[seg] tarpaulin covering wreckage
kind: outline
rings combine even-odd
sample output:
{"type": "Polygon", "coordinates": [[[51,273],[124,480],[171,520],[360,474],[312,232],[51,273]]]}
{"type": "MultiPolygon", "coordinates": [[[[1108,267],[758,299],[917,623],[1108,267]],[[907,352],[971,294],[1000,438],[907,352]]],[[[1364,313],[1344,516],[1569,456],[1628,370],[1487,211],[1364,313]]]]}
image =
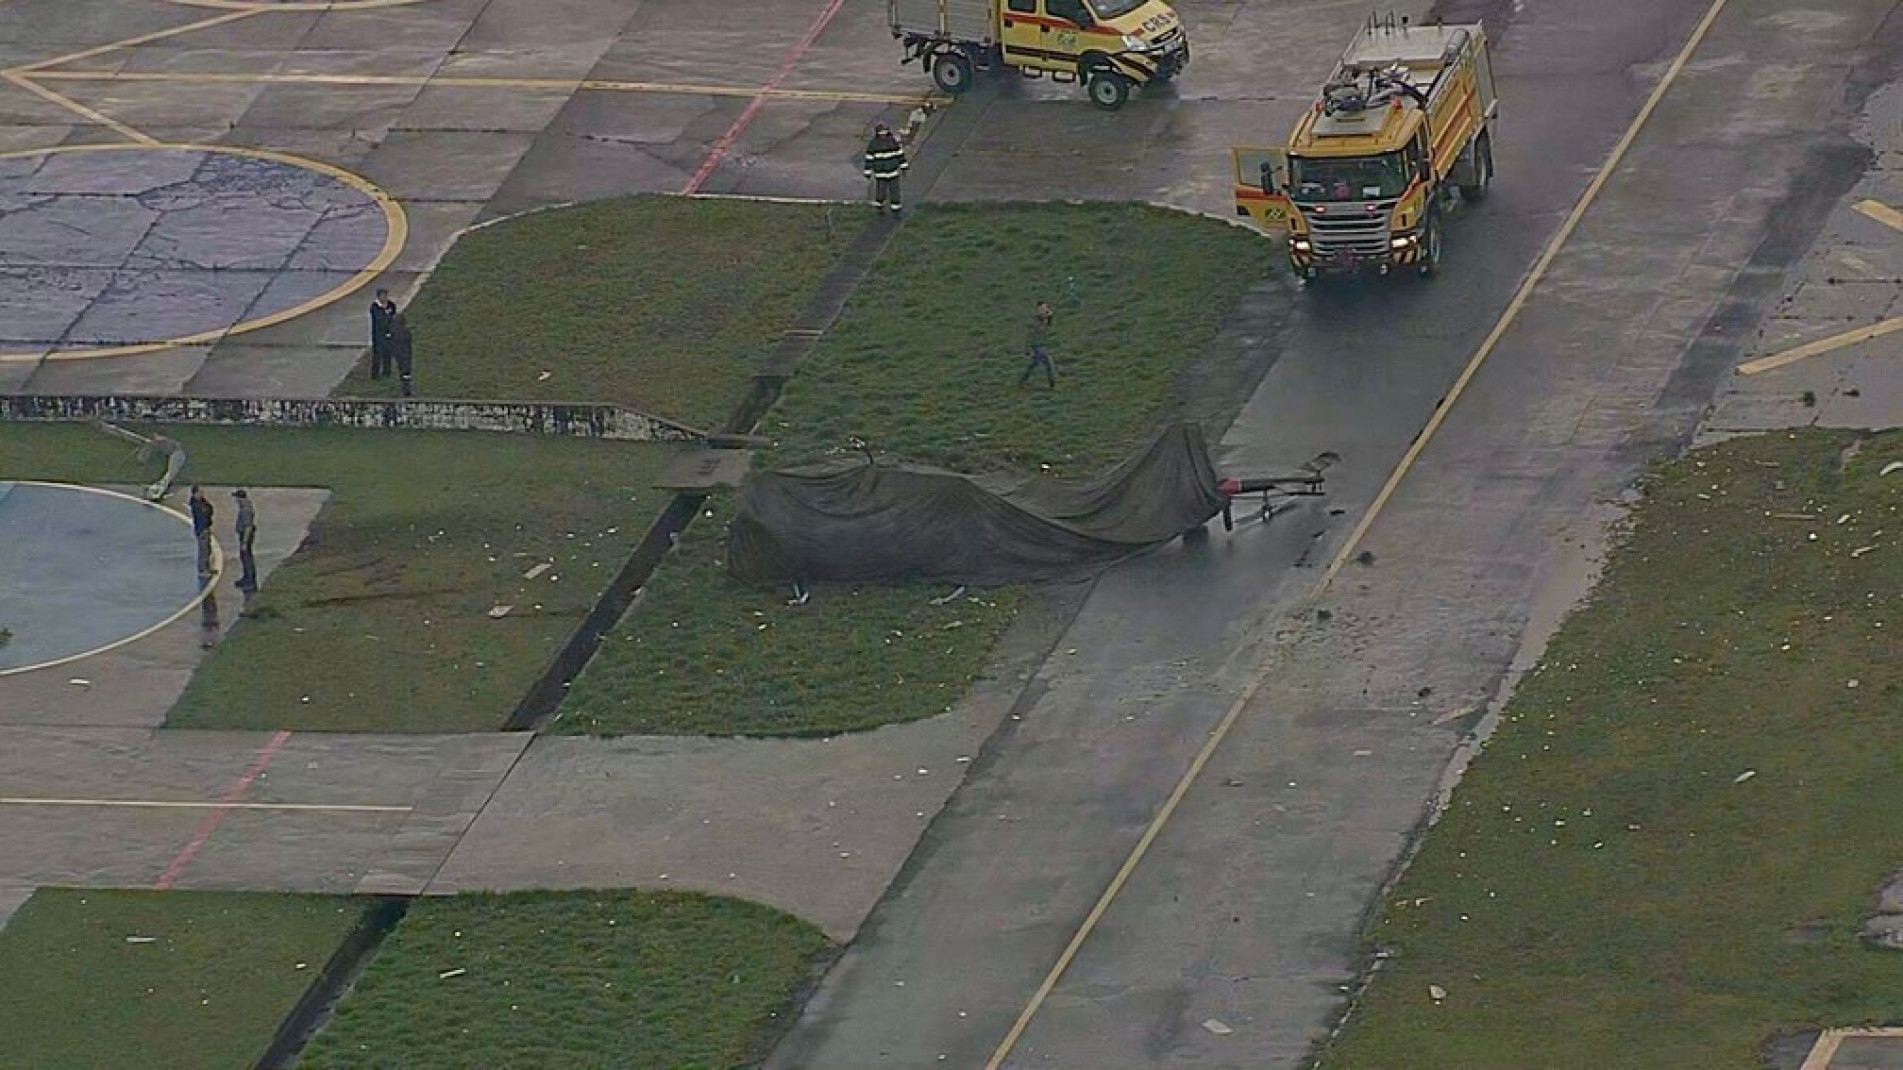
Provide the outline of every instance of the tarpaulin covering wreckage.
{"type": "Polygon", "coordinates": [[[918,466],[877,464],[858,459],[759,474],[744,488],[727,535],[727,569],[740,580],[759,583],[928,581],[983,586],[1077,578],[1197,528],[1222,511],[1224,501],[1201,429],[1188,422],[1170,425],[1143,450],[1095,481],[1065,482],[1043,477],[974,477],[918,466]]]}

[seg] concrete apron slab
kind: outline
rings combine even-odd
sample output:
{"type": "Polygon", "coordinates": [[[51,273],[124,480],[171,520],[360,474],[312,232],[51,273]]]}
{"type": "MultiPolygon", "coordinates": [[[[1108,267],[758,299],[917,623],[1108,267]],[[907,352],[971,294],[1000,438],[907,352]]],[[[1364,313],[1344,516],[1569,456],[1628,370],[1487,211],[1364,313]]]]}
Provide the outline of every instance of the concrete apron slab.
{"type": "Polygon", "coordinates": [[[758,900],[816,923],[836,941],[849,942],[912,853],[921,833],[965,778],[1000,725],[1011,724],[1013,705],[1055,635],[1058,613],[1042,601],[1023,612],[979,684],[947,715],[818,741],[646,737],[615,740],[538,737],[428,887],[429,894],[529,888],[640,887],[686,889],[758,900]]]}
{"type": "Polygon", "coordinates": [[[526,735],[411,737],[152,731],[141,728],[0,728],[1,840],[10,846],[0,861],[0,887],[52,884],[109,887],[153,887],[415,894],[422,890],[528,742],[526,735]]]}
{"type": "MultiPolygon", "coordinates": [[[[0,725],[69,726],[156,726],[162,723],[201,660],[237,622],[247,599],[235,586],[241,574],[232,518],[236,515],[230,487],[205,486],[217,512],[215,536],[223,555],[223,565],[208,593],[171,622],[132,641],[63,663],[0,675],[0,725]]],[[[330,494],[325,489],[249,488],[259,523],[255,552],[262,585],[296,551],[330,494]]],[[[173,566],[192,570],[193,542],[189,525],[181,522],[173,566]]],[[[180,510],[190,483],[175,489],[168,502],[180,510]]],[[[113,488],[136,497],[144,488],[113,488]]],[[[153,560],[151,568],[168,568],[164,560],[153,560]]],[[[31,621],[22,621],[15,629],[31,628],[31,621]]]]}
{"type": "Polygon", "coordinates": [[[1903,330],[1835,348],[1780,367],[1752,373],[1753,361],[1773,360],[1795,348],[1885,322],[1903,320],[1903,229],[1884,222],[1884,214],[1869,207],[1903,208],[1903,171],[1884,164],[1903,151],[1903,124],[1895,119],[1903,105],[1903,82],[1873,93],[1854,132],[1879,161],[1832,210],[1823,233],[1788,280],[1775,318],[1758,328],[1738,372],[1729,377],[1701,434],[1706,439],[1806,426],[1875,429],[1903,427],[1903,330]]]}

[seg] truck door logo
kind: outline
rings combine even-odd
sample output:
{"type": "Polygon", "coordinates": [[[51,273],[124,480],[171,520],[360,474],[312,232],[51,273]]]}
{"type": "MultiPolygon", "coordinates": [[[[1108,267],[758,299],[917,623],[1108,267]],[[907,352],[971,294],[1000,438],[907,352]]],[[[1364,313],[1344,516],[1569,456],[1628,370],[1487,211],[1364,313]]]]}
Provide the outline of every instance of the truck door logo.
{"type": "Polygon", "coordinates": [[[1056,35],[1055,42],[1059,50],[1073,53],[1077,51],[1077,32],[1073,30],[1061,30],[1056,35]]]}

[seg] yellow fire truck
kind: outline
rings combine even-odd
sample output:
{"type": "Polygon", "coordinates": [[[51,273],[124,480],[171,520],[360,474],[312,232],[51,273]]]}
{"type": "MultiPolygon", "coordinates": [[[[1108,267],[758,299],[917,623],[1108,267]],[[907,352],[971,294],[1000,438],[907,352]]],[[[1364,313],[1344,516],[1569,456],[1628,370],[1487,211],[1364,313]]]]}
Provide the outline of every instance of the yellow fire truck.
{"type": "Polygon", "coordinates": [[[969,90],[976,70],[1012,67],[1028,78],[1048,77],[1057,82],[1082,82],[1092,102],[1110,110],[1122,107],[1133,87],[1170,81],[1189,64],[1189,46],[1178,15],[1162,0],[888,0],[888,27],[905,49],[904,63],[920,60],[942,91],[956,95],[969,90]]]}
{"type": "Polygon", "coordinates": [[[1412,267],[1429,277],[1441,263],[1446,211],[1454,202],[1453,189],[1467,202],[1483,198],[1494,173],[1492,146],[1498,108],[1486,39],[1480,24],[1412,26],[1391,16],[1366,22],[1285,147],[1234,149],[1236,211],[1268,230],[1286,230],[1292,267],[1304,281],[1330,274],[1412,267]]]}

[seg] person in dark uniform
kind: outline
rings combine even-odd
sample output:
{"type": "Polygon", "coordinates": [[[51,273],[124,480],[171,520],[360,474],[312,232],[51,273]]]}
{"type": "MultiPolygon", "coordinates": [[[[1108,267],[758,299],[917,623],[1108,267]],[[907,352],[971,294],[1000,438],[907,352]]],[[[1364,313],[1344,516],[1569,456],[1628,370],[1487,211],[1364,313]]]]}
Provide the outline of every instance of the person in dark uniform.
{"type": "Polygon", "coordinates": [[[233,492],[237,513],[235,523],[241,566],[241,576],[236,585],[246,595],[256,594],[258,582],[254,552],[256,529],[255,510],[245,489],[241,488],[233,492]]]}
{"type": "Polygon", "coordinates": [[[864,174],[874,181],[874,203],[883,210],[888,208],[895,216],[901,213],[900,175],[909,167],[904,148],[887,124],[881,123],[875,127],[875,131],[864,152],[864,174]]]}
{"type": "Polygon", "coordinates": [[[193,485],[190,492],[189,509],[197,546],[197,572],[201,582],[210,576],[212,565],[214,507],[199,485],[193,485]]]}
{"type": "Polygon", "coordinates": [[[412,371],[413,349],[412,333],[401,312],[392,314],[390,325],[390,355],[400,379],[402,397],[412,397],[414,392],[412,371]]]}
{"type": "Polygon", "coordinates": [[[395,303],[391,300],[387,289],[379,289],[370,310],[370,332],[371,362],[370,376],[374,380],[384,378],[391,373],[392,356],[391,341],[391,325],[398,312],[395,303]]]}

